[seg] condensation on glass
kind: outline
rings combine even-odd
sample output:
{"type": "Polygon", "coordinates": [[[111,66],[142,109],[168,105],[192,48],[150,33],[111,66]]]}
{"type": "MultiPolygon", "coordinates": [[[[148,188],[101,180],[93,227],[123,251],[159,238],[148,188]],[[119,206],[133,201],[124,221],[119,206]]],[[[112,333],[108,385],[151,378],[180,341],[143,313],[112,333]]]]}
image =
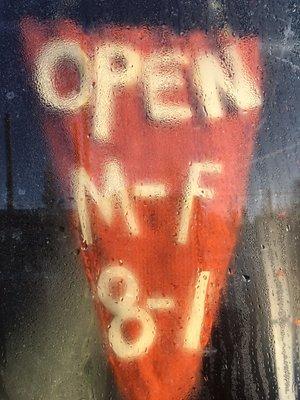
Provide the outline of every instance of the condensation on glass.
{"type": "Polygon", "coordinates": [[[300,326],[299,287],[299,123],[297,110],[299,103],[299,35],[298,8],[296,2],[207,1],[113,2],[48,0],[43,7],[35,1],[16,6],[8,0],[2,7],[1,114],[2,121],[1,152],[0,240],[1,252],[0,399],[132,400],[245,399],[297,400],[300,394],[299,333],[300,326]]]}

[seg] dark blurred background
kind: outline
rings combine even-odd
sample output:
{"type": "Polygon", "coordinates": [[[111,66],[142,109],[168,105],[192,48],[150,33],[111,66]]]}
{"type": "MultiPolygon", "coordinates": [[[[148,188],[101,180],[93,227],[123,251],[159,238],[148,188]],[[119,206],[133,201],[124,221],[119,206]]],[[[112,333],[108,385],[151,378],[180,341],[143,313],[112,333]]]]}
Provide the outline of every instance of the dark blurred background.
{"type": "Polygon", "coordinates": [[[80,251],[73,241],[67,223],[71,205],[60,187],[51,163],[51,154],[45,144],[39,113],[38,102],[27,78],[19,26],[20,18],[34,16],[41,20],[68,18],[77,21],[86,31],[102,24],[167,25],[178,33],[196,28],[208,30],[215,24],[227,23],[238,34],[255,34],[260,37],[264,69],[264,91],[265,101],[251,172],[248,201],[238,247],[228,274],[228,287],[223,297],[222,308],[210,345],[206,350],[203,389],[195,398],[229,400],[267,399],[295,400],[300,398],[299,344],[300,336],[299,208],[300,204],[299,118],[299,3],[295,1],[231,0],[219,2],[223,13],[215,14],[212,1],[188,0],[109,0],[44,0],[2,0],[0,4],[0,97],[0,375],[0,400],[93,400],[118,398],[113,380],[103,355],[88,288],[79,260],[80,251]]]}

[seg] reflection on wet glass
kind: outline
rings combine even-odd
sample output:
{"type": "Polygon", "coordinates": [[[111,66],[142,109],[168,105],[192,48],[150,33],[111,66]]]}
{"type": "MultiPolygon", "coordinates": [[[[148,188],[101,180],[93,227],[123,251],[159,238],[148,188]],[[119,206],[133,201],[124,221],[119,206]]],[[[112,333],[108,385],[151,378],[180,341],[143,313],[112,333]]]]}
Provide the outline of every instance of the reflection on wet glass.
{"type": "Polygon", "coordinates": [[[53,7],[40,14],[28,6],[18,17],[15,31],[9,39],[10,26],[2,30],[6,39],[4,57],[16,59],[15,73],[18,79],[7,81],[12,72],[7,65],[3,112],[1,215],[0,241],[4,263],[0,273],[2,291],[0,342],[0,399],[107,399],[154,400],[271,398],[283,400],[296,399],[299,391],[299,173],[296,104],[297,65],[294,56],[297,31],[293,7],[266,8],[282,32],[280,37],[263,15],[251,16],[250,5],[241,4],[234,10],[223,2],[209,1],[201,7],[192,1],[168,4],[169,16],[157,5],[105,5],[77,1],[58,5],[54,19],[53,7]],[[205,15],[195,22],[195,9],[205,15]]]}

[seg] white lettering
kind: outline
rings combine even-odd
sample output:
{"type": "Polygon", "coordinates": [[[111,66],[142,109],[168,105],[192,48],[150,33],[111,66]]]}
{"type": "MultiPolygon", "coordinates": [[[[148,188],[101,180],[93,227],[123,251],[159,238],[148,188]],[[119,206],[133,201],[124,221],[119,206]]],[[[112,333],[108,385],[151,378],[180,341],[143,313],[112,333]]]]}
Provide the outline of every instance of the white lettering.
{"type": "Polygon", "coordinates": [[[184,348],[191,350],[198,350],[200,344],[201,334],[204,316],[206,295],[207,291],[208,282],[210,277],[210,271],[202,271],[199,275],[196,284],[194,297],[190,315],[189,316],[184,342],[184,348]]]}
{"type": "Polygon", "coordinates": [[[110,124],[114,116],[113,100],[117,92],[124,87],[137,84],[140,74],[141,66],[141,62],[139,54],[130,48],[116,44],[110,43],[100,47],[95,57],[96,75],[96,94],[94,120],[94,137],[102,141],[107,141],[110,137],[110,124]]]}
{"type": "Polygon", "coordinates": [[[118,163],[116,162],[110,162],[105,165],[105,170],[103,176],[103,190],[99,191],[84,168],[80,168],[75,175],[73,181],[74,195],[77,205],[82,234],[84,241],[88,244],[92,244],[93,240],[92,236],[90,219],[88,211],[86,193],[90,194],[89,195],[96,204],[106,224],[111,224],[113,217],[114,207],[115,203],[119,204],[130,232],[134,235],[137,235],[139,231],[136,218],[126,187],[125,177],[118,163]]]}
{"type": "Polygon", "coordinates": [[[84,106],[88,102],[90,94],[91,84],[90,61],[78,43],[66,41],[55,41],[47,44],[43,49],[36,61],[36,68],[35,79],[38,92],[45,103],[56,109],[69,112],[73,112],[84,106]],[[55,68],[59,68],[59,64],[63,61],[70,61],[76,65],[80,76],[80,88],[78,92],[72,92],[67,96],[61,96],[58,92],[54,85],[55,68]]]}
{"type": "Polygon", "coordinates": [[[145,68],[144,85],[147,111],[150,119],[160,122],[165,122],[174,123],[191,118],[192,114],[191,108],[187,105],[181,105],[163,102],[159,98],[162,93],[172,89],[178,90],[184,86],[184,80],[177,66],[188,64],[186,59],[183,55],[170,53],[168,54],[158,54],[150,56],[145,62],[145,68]],[[170,70],[171,67],[172,73],[170,70]]]}
{"type": "Polygon", "coordinates": [[[241,110],[248,110],[260,106],[262,101],[259,91],[246,69],[237,50],[234,46],[230,46],[225,51],[226,70],[219,60],[213,55],[209,53],[200,56],[195,60],[194,78],[199,99],[202,103],[206,114],[208,118],[217,118],[221,117],[225,114],[221,100],[221,97],[225,98],[234,106],[241,110]]]}
{"type": "Polygon", "coordinates": [[[213,189],[201,186],[200,185],[200,178],[203,173],[220,173],[222,168],[220,164],[215,163],[211,162],[205,162],[201,163],[193,163],[190,168],[188,180],[185,191],[181,216],[177,241],[182,244],[186,243],[188,235],[188,231],[192,214],[193,201],[194,197],[201,197],[204,199],[212,199],[215,193],[213,189]]]}
{"type": "Polygon", "coordinates": [[[167,193],[166,190],[165,185],[157,183],[148,183],[144,184],[140,183],[142,184],[136,184],[134,190],[134,194],[136,197],[145,198],[156,198],[165,197],[167,193]]]}

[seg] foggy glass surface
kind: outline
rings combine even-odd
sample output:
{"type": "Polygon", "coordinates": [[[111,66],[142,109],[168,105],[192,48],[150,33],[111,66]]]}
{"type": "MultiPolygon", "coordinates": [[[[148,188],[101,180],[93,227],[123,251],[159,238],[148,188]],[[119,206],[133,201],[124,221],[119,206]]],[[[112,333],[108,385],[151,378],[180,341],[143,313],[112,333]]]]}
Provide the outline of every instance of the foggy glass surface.
{"type": "MultiPolygon", "coordinates": [[[[241,37],[258,38],[261,64],[263,103],[257,123],[253,154],[246,155],[250,168],[237,242],[225,273],[227,282],[221,293],[221,299],[209,340],[203,351],[203,367],[198,371],[189,399],[253,399],[296,400],[300,398],[300,338],[299,205],[300,199],[299,146],[299,6],[296,1],[256,1],[236,0],[219,2],[207,1],[98,1],[90,0],[40,1],[28,0],[21,2],[4,0],[1,5],[0,30],[1,70],[0,201],[0,400],[68,400],[123,399],[123,393],[107,360],[107,345],[104,331],[99,329],[98,314],[94,308],[95,292],[91,293],[83,261],[89,249],[88,231],[79,242],[80,223],[75,224],[72,216],[76,210],[76,196],[65,183],[61,166],[66,153],[71,161],[76,158],[72,140],[67,135],[60,144],[65,153],[57,153],[45,134],[47,129],[60,126],[62,116],[53,111],[48,89],[36,89],[21,25],[30,16],[46,28],[67,19],[73,21],[82,35],[89,35],[103,27],[122,26],[129,31],[133,27],[145,27],[145,37],[165,27],[171,30],[173,39],[187,37],[195,31],[205,32],[218,43],[218,33],[227,29],[241,37]],[[51,115],[46,128],[44,114],[51,115]]],[[[79,85],[85,79],[86,69],[82,72],[74,60],[60,66],[61,70],[53,85],[70,97],[60,108],[77,109],[78,93],[85,90],[88,98],[93,89],[79,85]]],[[[146,102],[145,113],[149,117],[151,129],[162,129],[156,119],[157,115],[147,102],[156,81],[152,79],[163,72],[154,63],[148,71],[147,80],[139,83],[143,88],[138,96],[146,102]]],[[[154,208],[145,200],[139,205],[144,222],[159,235],[169,223],[168,218],[158,223],[154,208]]],[[[210,115],[209,105],[201,111],[200,93],[192,92],[191,111],[199,110],[193,128],[210,115]]],[[[222,233],[236,226],[235,209],[234,205],[228,221],[210,211],[211,223],[220,223],[222,233]]],[[[190,111],[179,109],[170,118],[163,113],[164,123],[176,122],[167,135],[176,134],[177,121],[190,111]]],[[[235,99],[229,97],[221,109],[232,116],[237,114],[235,99]]],[[[156,49],[171,47],[168,35],[157,34],[156,49]]],[[[127,162],[139,160],[136,170],[145,168],[132,146],[127,162]]],[[[126,66],[121,56],[116,58],[110,68],[118,71],[126,66]]],[[[119,271],[126,267],[126,261],[116,255],[114,262],[119,271]]],[[[93,120],[89,119],[82,133],[90,139],[93,120]]],[[[91,214],[96,220],[96,199],[89,195],[91,214]]],[[[184,201],[184,195],[177,193],[172,200],[177,205],[184,201]]],[[[135,226],[124,211],[126,223],[134,234],[135,226]]],[[[184,207],[178,209],[178,224],[174,230],[180,233],[180,218],[184,207]]],[[[122,163],[110,164],[115,177],[122,163]]],[[[174,147],[170,146],[168,161],[172,164],[174,147]]],[[[162,195],[158,185],[153,196],[157,199],[162,195]]],[[[97,294],[105,298],[104,282],[97,294]]],[[[139,187],[135,197],[143,197],[143,188],[139,187]]],[[[124,207],[118,203],[114,206],[120,214],[124,207]]],[[[178,66],[168,60],[172,73],[178,66]]],[[[163,214],[170,204],[164,204],[159,212],[163,214]]],[[[179,178],[186,182],[189,176],[187,172],[179,178]]],[[[219,166],[214,166],[212,175],[218,174],[219,166]]],[[[163,147],[153,145],[159,155],[163,147]]],[[[121,117],[116,128],[123,130],[121,117]]],[[[235,176],[227,184],[235,186],[235,176]]],[[[119,117],[124,110],[120,108],[115,114],[119,117]]],[[[110,310],[115,306],[104,302],[110,310]]],[[[89,150],[84,156],[89,160],[89,150]]],[[[91,164],[97,162],[90,156],[91,164]]]]}

